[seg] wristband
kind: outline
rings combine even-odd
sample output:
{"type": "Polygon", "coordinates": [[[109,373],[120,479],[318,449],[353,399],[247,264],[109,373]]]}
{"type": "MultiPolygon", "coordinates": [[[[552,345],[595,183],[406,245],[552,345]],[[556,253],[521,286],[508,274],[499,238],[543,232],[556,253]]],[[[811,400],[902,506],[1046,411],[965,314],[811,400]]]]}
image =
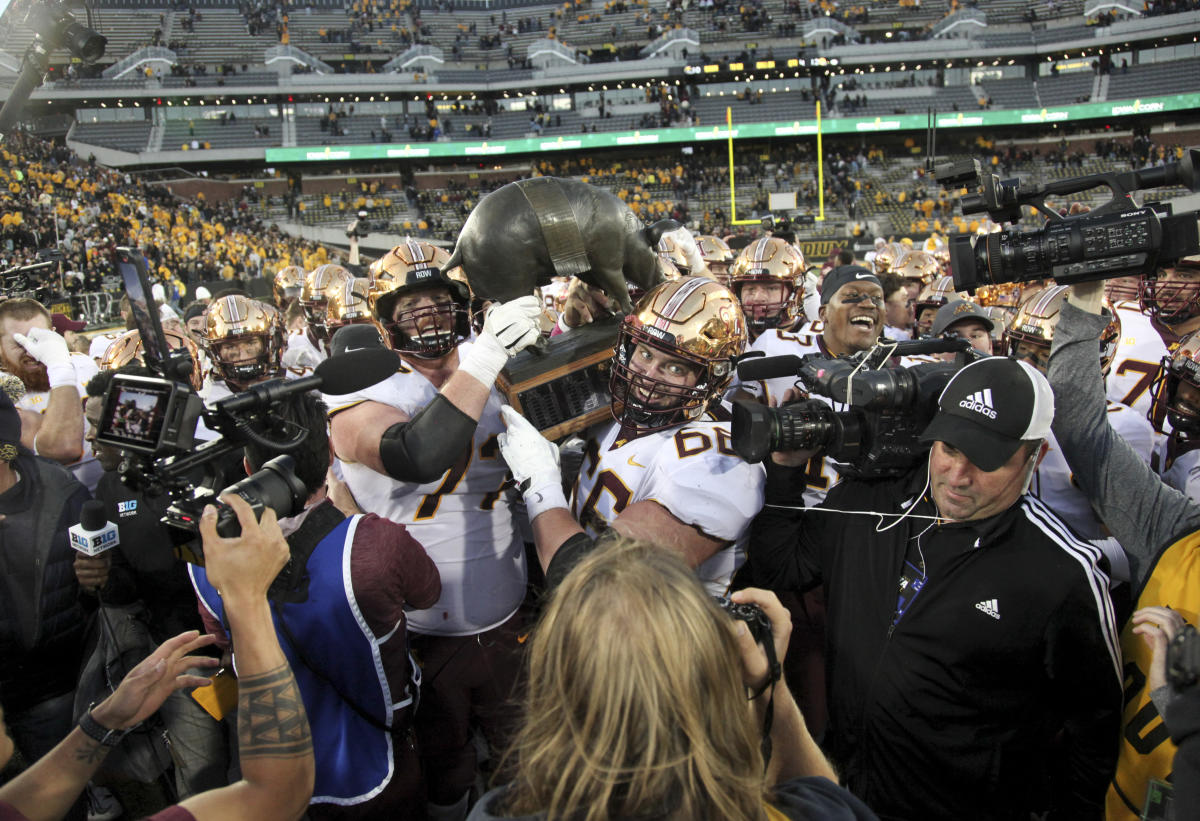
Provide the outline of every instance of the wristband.
{"type": "Polygon", "coordinates": [[[559,477],[554,477],[538,483],[535,487],[531,481],[530,487],[522,491],[527,510],[529,520],[531,524],[541,513],[558,508],[568,509],[568,505],[559,477]]]}
{"type": "Polygon", "coordinates": [[[493,335],[484,333],[478,336],[470,348],[460,359],[458,370],[465,372],[487,387],[494,385],[501,371],[507,363],[509,356],[507,351],[493,335]]]}
{"type": "Polygon", "coordinates": [[[78,381],[74,366],[69,360],[68,362],[56,364],[47,368],[48,379],[51,390],[60,387],[70,386],[75,387],[78,391],[78,381]]]}
{"type": "Polygon", "coordinates": [[[95,720],[92,714],[92,706],[81,718],[78,725],[86,735],[104,747],[113,748],[118,747],[125,737],[133,728],[119,729],[112,729],[105,727],[95,720]]]}

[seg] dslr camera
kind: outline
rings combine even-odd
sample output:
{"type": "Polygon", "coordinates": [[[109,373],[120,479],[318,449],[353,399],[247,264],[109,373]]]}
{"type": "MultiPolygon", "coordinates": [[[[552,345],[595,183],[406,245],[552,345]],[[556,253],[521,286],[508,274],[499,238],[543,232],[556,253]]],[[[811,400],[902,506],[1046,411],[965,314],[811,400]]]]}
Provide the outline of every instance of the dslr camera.
{"type": "Polygon", "coordinates": [[[1164,263],[1200,252],[1197,211],[1175,214],[1167,202],[1139,206],[1132,193],[1143,189],[1182,185],[1200,192],[1200,148],[1188,148],[1179,163],[1121,173],[1111,172],[1058,180],[1044,186],[1023,187],[1018,180],[1004,180],[984,170],[977,159],[937,165],[936,181],[947,189],[974,188],[960,200],[963,215],[986,213],[995,223],[1018,222],[1026,205],[1045,215],[1049,223],[1040,230],[1022,232],[1011,228],[977,237],[959,235],[951,239],[950,251],[955,290],[973,292],[981,286],[1052,279],[1061,284],[1152,274],[1164,263]],[[1106,204],[1081,215],[1063,216],[1045,204],[1046,197],[1065,196],[1104,186],[1113,194],[1106,204]]]}
{"type": "Polygon", "coordinates": [[[143,346],[143,360],[155,377],[116,374],[104,400],[97,440],[123,450],[127,454],[120,467],[122,482],[151,496],[168,495],[172,502],[162,520],[174,538],[176,553],[189,562],[204,564],[198,533],[200,514],[209,503],[218,508],[217,532],[226,538],[240,533],[240,525],[233,509],[217,499],[222,494],[235,493],[247,501],[258,517],[269,506],[282,518],[301,512],[309,493],[292,471],[293,461],[285,452],[299,448],[309,432],[281,421],[274,409],[294,395],[321,387],[321,376],[265,382],[207,407],[187,381],[194,364],[186,350],[169,350],[150,292],[143,257],[129,248],[116,248],[114,262],[124,281],[143,346]],[[226,466],[241,464],[236,454],[251,440],[282,453],[254,474],[226,487],[226,466]],[[200,419],[221,436],[194,448],[197,424],[200,419]]]}
{"type": "Polygon", "coordinates": [[[795,374],[807,393],[821,395],[847,407],[838,411],[822,400],[810,398],[774,408],[749,400],[734,400],[731,429],[733,449],[747,462],[762,462],[774,451],[816,450],[839,462],[839,472],[850,477],[871,478],[903,475],[922,459],[929,448],[917,439],[937,411],[937,400],[950,378],[976,355],[965,340],[954,338],[883,344],[851,357],[832,359],[815,354],[747,360],[739,364],[739,376],[744,382],[795,374]],[[920,363],[909,367],[887,366],[890,356],[953,351],[957,361],[920,363]]]}

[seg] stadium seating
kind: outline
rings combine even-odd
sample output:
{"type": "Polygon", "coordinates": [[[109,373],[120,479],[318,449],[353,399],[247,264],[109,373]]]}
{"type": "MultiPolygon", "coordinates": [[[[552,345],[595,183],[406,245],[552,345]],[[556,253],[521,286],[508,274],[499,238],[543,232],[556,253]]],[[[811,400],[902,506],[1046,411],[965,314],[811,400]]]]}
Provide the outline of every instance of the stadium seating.
{"type": "Polygon", "coordinates": [[[151,123],[147,121],[117,122],[78,123],[70,130],[70,139],[87,144],[108,147],[131,152],[139,152],[146,149],[151,130],[151,123]]]}

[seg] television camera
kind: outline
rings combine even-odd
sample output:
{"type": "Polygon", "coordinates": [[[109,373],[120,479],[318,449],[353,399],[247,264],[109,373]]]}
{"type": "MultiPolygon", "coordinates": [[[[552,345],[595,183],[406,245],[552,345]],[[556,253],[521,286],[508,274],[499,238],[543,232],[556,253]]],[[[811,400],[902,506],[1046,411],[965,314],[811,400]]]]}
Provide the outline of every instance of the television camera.
{"type": "Polygon", "coordinates": [[[938,397],[952,376],[964,365],[982,356],[964,338],[945,338],[896,343],[883,342],[868,350],[849,357],[830,359],[814,353],[801,357],[790,355],[743,360],[738,366],[738,377],[744,382],[795,375],[807,393],[821,395],[846,406],[842,411],[819,399],[807,398],[775,408],[750,400],[734,400],[731,429],[733,450],[747,462],[762,462],[774,451],[816,451],[835,459],[842,475],[866,478],[902,475],[923,458],[929,447],[917,439],[936,413],[938,397]],[[924,362],[908,367],[888,365],[892,357],[955,352],[953,362],[924,362]]]}
{"type": "Polygon", "coordinates": [[[1180,185],[1200,192],[1200,148],[1188,148],[1179,163],[1124,172],[1107,172],[1054,181],[1044,186],[1024,186],[1016,179],[1003,180],[984,170],[978,159],[939,164],[934,172],[938,183],[948,189],[975,188],[959,200],[964,215],[985,213],[997,223],[1018,222],[1026,205],[1045,215],[1049,223],[1039,230],[1021,231],[1010,228],[976,237],[959,235],[951,239],[950,253],[955,289],[973,292],[979,287],[1004,283],[1053,279],[1060,284],[1152,274],[1164,263],[1200,252],[1197,212],[1173,214],[1169,203],[1138,204],[1132,194],[1139,190],[1180,185]],[[1046,204],[1046,198],[1067,196],[1106,185],[1113,194],[1107,203],[1084,214],[1063,216],[1046,204]]]}

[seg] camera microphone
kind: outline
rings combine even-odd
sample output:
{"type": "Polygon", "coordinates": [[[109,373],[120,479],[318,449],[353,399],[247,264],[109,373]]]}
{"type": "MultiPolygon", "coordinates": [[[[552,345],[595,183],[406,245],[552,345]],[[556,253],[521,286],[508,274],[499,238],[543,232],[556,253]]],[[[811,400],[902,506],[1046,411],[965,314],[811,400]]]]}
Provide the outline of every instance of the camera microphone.
{"type": "Polygon", "coordinates": [[[789,376],[795,377],[799,372],[803,363],[802,359],[795,355],[779,355],[781,356],[758,357],[741,361],[737,366],[737,375],[742,382],[760,381],[789,376]]]}
{"type": "Polygon", "coordinates": [[[80,523],[69,528],[70,542],[74,549],[89,556],[95,556],[119,545],[118,526],[106,520],[103,501],[89,500],[82,505],[80,523]]]}

